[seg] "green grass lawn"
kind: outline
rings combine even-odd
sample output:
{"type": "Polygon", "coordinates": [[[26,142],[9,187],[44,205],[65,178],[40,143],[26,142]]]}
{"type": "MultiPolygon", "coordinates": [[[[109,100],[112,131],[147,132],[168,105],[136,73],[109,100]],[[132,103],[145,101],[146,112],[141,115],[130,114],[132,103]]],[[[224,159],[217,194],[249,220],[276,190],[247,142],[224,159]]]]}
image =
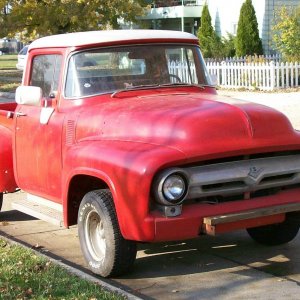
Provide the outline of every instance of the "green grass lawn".
{"type": "Polygon", "coordinates": [[[17,55],[1,55],[0,58],[0,92],[15,92],[15,89],[21,84],[22,76],[22,71],[16,69],[17,57],[17,55]]]}
{"type": "Polygon", "coordinates": [[[0,238],[0,299],[6,300],[15,299],[66,299],[64,300],[73,299],[91,300],[102,299],[124,299],[122,296],[105,291],[98,285],[82,279],[69,273],[61,267],[56,265],[45,258],[28,249],[16,245],[12,245],[0,238]]]}
{"type": "Polygon", "coordinates": [[[0,70],[11,69],[12,69],[16,70],[17,56],[18,55],[0,55],[0,70]]]}

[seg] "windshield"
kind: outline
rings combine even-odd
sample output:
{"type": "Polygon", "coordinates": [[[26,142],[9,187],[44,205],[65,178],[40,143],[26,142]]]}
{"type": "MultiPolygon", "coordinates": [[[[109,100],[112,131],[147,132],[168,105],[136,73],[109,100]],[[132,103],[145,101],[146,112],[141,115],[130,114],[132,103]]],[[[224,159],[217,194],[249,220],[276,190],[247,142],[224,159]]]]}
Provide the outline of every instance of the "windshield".
{"type": "Polygon", "coordinates": [[[112,93],[119,90],[128,89],[141,88],[145,86],[154,86],[166,84],[175,85],[181,84],[204,85],[210,84],[208,75],[198,46],[184,45],[152,45],[129,46],[101,49],[79,52],[72,55],[69,62],[65,88],[65,97],[70,98],[88,96],[106,93],[112,93]]]}

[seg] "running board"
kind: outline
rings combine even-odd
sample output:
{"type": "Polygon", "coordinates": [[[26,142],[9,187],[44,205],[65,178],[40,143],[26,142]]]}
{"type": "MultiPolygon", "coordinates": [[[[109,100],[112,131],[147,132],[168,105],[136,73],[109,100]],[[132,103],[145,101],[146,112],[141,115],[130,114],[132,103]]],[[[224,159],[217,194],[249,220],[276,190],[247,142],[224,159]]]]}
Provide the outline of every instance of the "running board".
{"type": "Polygon", "coordinates": [[[33,195],[28,194],[26,199],[17,200],[12,203],[12,208],[42,220],[53,224],[62,227],[63,225],[63,216],[62,205],[53,202],[33,195]]]}

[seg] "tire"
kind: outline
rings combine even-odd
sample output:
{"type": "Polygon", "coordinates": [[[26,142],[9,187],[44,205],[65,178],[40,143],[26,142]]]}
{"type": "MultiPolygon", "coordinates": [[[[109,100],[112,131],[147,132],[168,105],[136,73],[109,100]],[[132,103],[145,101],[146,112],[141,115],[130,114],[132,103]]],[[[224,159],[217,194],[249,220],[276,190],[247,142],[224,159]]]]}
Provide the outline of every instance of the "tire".
{"type": "Polygon", "coordinates": [[[96,190],[86,194],[80,204],[78,215],[78,231],[81,248],[85,259],[91,271],[103,277],[117,276],[125,273],[129,271],[135,261],[137,249],[136,242],[125,240],[120,231],[113,202],[112,196],[109,190],[96,190]]]}
{"type": "Polygon", "coordinates": [[[274,246],[278,245],[285,244],[291,241],[296,237],[299,230],[299,224],[296,223],[289,220],[288,215],[286,220],[281,223],[252,228],[248,228],[247,231],[252,239],[260,244],[270,246],[274,246]]]}
{"type": "Polygon", "coordinates": [[[3,193],[0,193],[0,211],[1,211],[3,200],[3,193]]]}

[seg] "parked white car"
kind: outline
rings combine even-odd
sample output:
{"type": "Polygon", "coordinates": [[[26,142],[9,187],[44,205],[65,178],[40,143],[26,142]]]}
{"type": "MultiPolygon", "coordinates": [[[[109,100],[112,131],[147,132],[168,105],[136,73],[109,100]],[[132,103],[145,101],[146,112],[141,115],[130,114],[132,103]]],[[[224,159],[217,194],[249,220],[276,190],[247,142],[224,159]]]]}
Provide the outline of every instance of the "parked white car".
{"type": "Polygon", "coordinates": [[[30,46],[26,45],[28,46],[24,46],[21,50],[18,55],[18,61],[16,65],[16,68],[20,70],[24,70],[25,64],[26,64],[28,48],[30,46]]]}

